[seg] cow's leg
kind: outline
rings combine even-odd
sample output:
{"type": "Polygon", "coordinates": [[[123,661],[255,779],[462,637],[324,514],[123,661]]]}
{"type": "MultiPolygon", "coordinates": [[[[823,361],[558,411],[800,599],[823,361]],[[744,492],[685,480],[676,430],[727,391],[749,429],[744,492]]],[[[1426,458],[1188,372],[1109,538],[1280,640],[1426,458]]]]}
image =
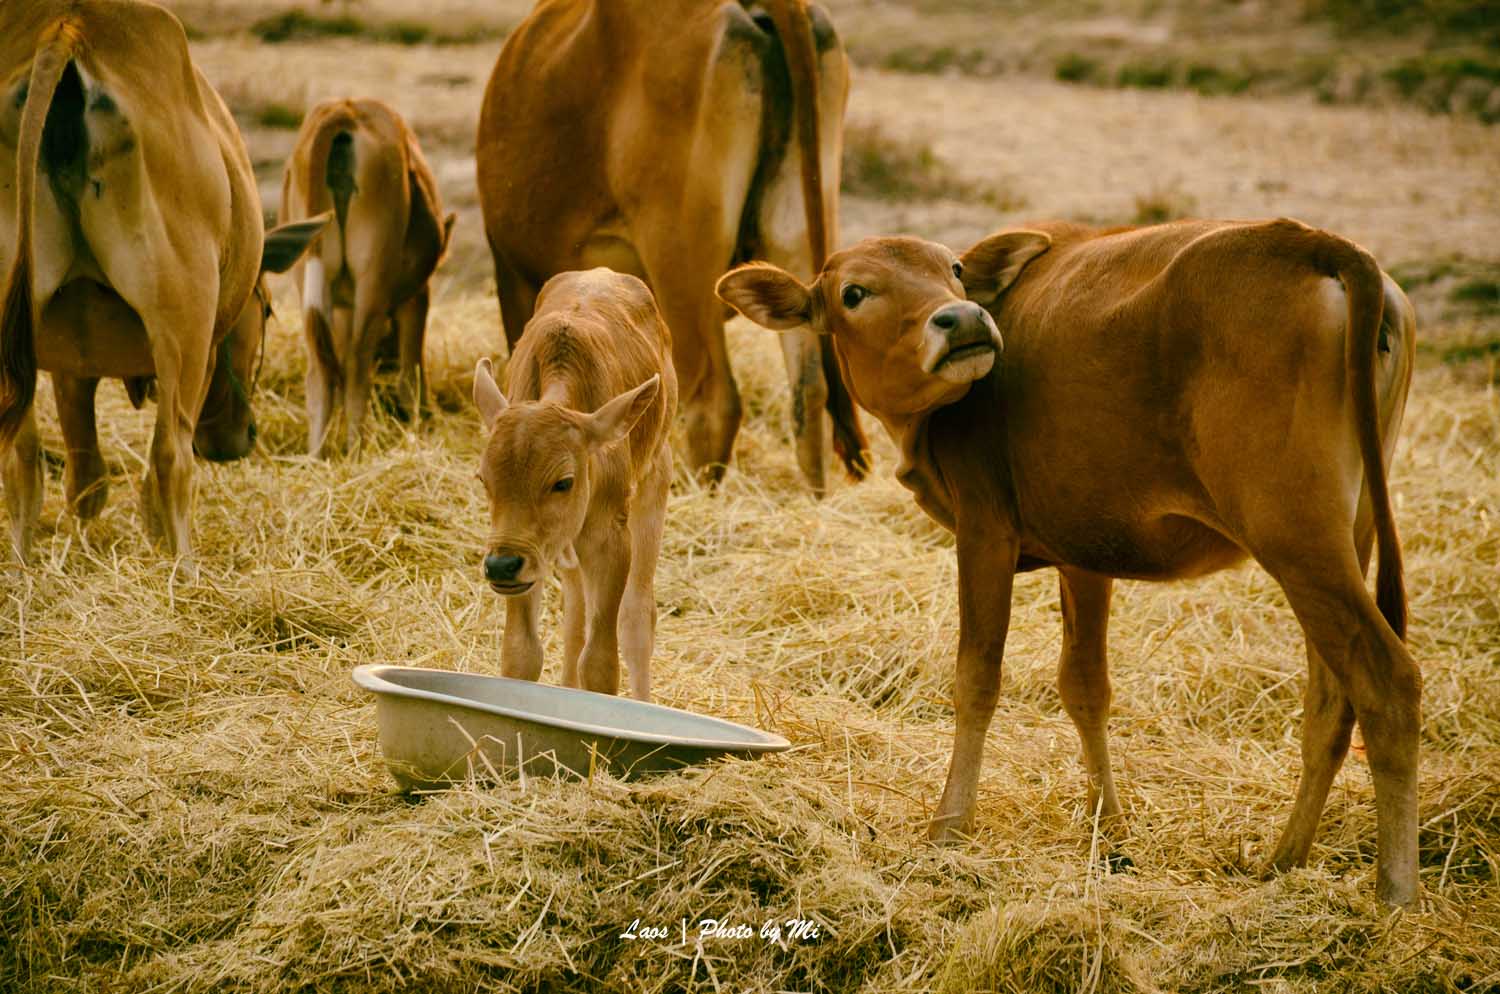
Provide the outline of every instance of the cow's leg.
{"type": "Polygon", "coordinates": [[[327,455],[328,428],[334,407],[336,387],[340,373],[334,349],[333,329],[327,316],[322,310],[308,309],[305,313],[304,332],[307,343],[307,363],[305,375],[305,390],[309,429],[308,453],[316,458],[327,455]]]}
{"type": "Polygon", "coordinates": [[[389,333],[391,307],[373,290],[367,292],[366,287],[376,287],[378,280],[370,279],[360,284],[356,291],[356,304],[353,315],[352,336],[344,357],[343,376],[343,395],[347,451],[352,454],[360,448],[363,437],[363,426],[370,407],[377,350],[383,338],[389,333]]]}
{"type": "Polygon", "coordinates": [[[793,429],[799,466],[814,495],[821,496],[826,492],[825,420],[824,415],[828,400],[828,388],[822,365],[822,346],[819,336],[806,327],[781,333],[781,344],[791,392],[793,429]]]}
{"type": "MultiPolygon", "coordinates": [[[[1355,712],[1338,678],[1319,654],[1310,638],[1306,645],[1309,673],[1305,691],[1301,751],[1302,768],[1293,811],[1270,860],[1271,869],[1282,871],[1307,863],[1331,785],[1347,755],[1355,722],[1355,712]]],[[[1361,573],[1367,572],[1373,533],[1366,504],[1362,509],[1362,534],[1359,541],[1361,573]]]]}
{"type": "Polygon", "coordinates": [[[506,597],[506,622],[502,645],[502,675],[512,678],[535,681],[540,678],[543,665],[543,653],[538,631],[538,614],[541,597],[541,589],[534,587],[526,594],[506,597]]]}
{"type": "Polygon", "coordinates": [[[420,422],[426,399],[426,369],[423,360],[425,333],[429,307],[429,288],[425,285],[415,294],[397,307],[394,317],[397,331],[399,355],[398,397],[403,416],[415,425],[420,422]]]}
{"type": "Polygon", "coordinates": [[[1005,639],[1008,629],[1013,580],[1019,549],[1015,537],[976,527],[966,527],[960,522],[958,541],[960,636],[954,687],[955,742],[945,789],[928,831],[934,841],[950,841],[968,832],[972,824],[986,733],[998,699],[1005,639]]]}
{"type": "Polygon", "coordinates": [[[730,365],[724,331],[724,307],[713,294],[714,283],[727,266],[732,253],[732,242],[720,246],[718,234],[703,225],[698,232],[682,230],[679,218],[648,222],[643,228],[668,232],[659,242],[639,247],[639,253],[672,338],[674,366],[679,384],[679,408],[684,414],[689,465],[700,478],[712,483],[721,479],[730,459],[741,418],[741,403],[730,365]]]}
{"type": "Polygon", "coordinates": [[[108,478],[107,469],[99,448],[95,408],[96,390],[99,382],[98,378],[77,378],[53,374],[53,388],[66,449],[65,490],[69,505],[82,520],[96,517],[104,507],[108,492],[108,478]]]}
{"type": "MultiPolygon", "coordinates": [[[[1418,892],[1418,763],[1422,675],[1407,650],[1386,621],[1364,583],[1352,542],[1343,549],[1324,549],[1301,533],[1305,546],[1281,559],[1267,557],[1261,560],[1279,581],[1303,628],[1307,640],[1341,686],[1353,709],[1365,740],[1376,793],[1379,856],[1377,894],[1388,903],[1403,905],[1414,901],[1418,892]]],[[[1331,739],[1337,727],[1325,734],[1331,739]]]]}
{"type": "Polygon", "coordinates": [[[637,491],[629,524],[631,550],[630,567],[622,602],[619,624],[619,636],[622,653],[628,671],[632,698],[644,701],[650,700],[650,670],[655,644],[656,610],[654,581],[663,529],[672,469],[671,453],[664,445],[654,468],[637,491]]]}
{"type": "Polygon", "coordinates": [[[579,679],[581,688],[602,693],[617,694],[619,684],[619,646],[618,633],[621,604],[631,566],[631,548],[627,530],[613,521],[596,523],[591,521],[585,528],[585,532],[577,550],[582,568],[586,610],[584,645],[579,660],[579,679]]]}
{"type": "Polygon", "coordinates": [[[41,448],[33,406],[28,412],[10,446],[0,456],[6,502],[10,520],[12,540],[16,555],[23,564],[28,563],[40,514],[44,490],[44,478],[41,448]]]}
{"type": "Polygon", "coordinates": [[[564,686],[576,688],[580,686],[579,677],[579,661],[585,641],[586,595],[581,570],[575,568],[562,570],[560,574],[563,590],[564,636],[564,662],[562,680],[564,686]]]}
{"type": "Polygon", "coordinates": [[[143,486],[143,511],[149,527],[155,526],[164,537],[169,553],[180,560],[184,575],[192,580],[196,574],[192,545],[191,520],[193,461],[192,437],[206,389],[213,329],[213,312],[218,293],[212,291],[200,298],[200,306],[206,306],[206,314],[193,314],[185,306],[180,313],[146,318],[158,388],[158,405],[149,466],[143,486]]]}
{"type": "Polygon", "coordinates": [[[512,267],[502,254],[492,248],[492,256],[496,273],[497,295],[501,311],[501,321],[509,350],[513,350],[534,312],[536,298],[540,290],[512,267]]]}
{"type": "Polygon", "coordinates": [[[1097,812],[1102,821],[1115,821],[1123,814],[1112,777],[1106,730],[1111,698],[1107,659],[1107,630],[1112,584],[1110,578],[1078,570],[1059,569],[1063,627],[1063,640],[1058,680],[1061,699],[1079,734],[1089,782],[1088,801],[1090,818],[1097,812]]]}

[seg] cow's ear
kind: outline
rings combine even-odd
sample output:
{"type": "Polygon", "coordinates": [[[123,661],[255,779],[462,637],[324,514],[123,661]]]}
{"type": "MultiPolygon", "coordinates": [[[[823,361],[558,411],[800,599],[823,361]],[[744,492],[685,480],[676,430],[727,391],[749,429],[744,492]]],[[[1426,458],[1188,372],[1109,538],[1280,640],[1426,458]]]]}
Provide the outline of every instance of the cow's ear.
{"type": "Polygon", "coordinates": [[[810,289],[793,276],[778,267],[765,263],[751,263],[734,269],[720,279],[716,287],[716,295],[750,320],[768,329],[787,330],[810,324],[812,316],[812,297],[810,289]]]}
{"type": "Polygon", "coordinates": [[[261,272],[284,273],[292,267],[303,254],[313,239],[319,235],[332,217],[332,212],[326,212],[315,217],[278,226],[265,234],[261,272]]]}
{"type": "Polygon", "coordinates": [[[607,445],[624,439],[657,397],[660,387],[661,374],[656,374],[640,385],[608,401],[586,419],[585,429],[590,440],[597,445],[607,445]]]}
{"type": "Polygon", "coordinates": [[[1002,232],[985,238],[966,251],[960,259],[962,270],[961,280],[968,298],[984,306],[992,305],[999,297],[1018,277],[1026,265],[1049,248],[1053,239],[1047,234],[1039,231],[1021,229],[1002,232]]]}
{"type": "Polygon", "coordinates": [[[490,359],[486,357],[479,360],[476,367],[473,388],[473,398],[487,429],[492,430],[499,417],[508,406],[508,402],[495,380],[490,359]]]}

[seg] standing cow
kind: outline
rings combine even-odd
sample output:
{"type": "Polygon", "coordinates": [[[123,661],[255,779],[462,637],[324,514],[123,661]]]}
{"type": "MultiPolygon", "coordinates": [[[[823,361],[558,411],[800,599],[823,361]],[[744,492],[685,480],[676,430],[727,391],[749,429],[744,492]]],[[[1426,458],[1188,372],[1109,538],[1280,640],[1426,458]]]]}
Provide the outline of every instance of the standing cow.
{"type": "Polygon", "coordinates": [[[380,100],[326,100],[309,112],[285,169],[279,220],[286,222],[333,210],[336,220],[299,272],[308,356],[306,383],[310,454],[323,455],[336,397],[342,392],[347,443],[352,450],[358,444],[368,407],[377,352],[394,333],[399,359],[399,401],[406,416],[416,420],[425,401],[426,381],[423,353],[431,279],[447,248],[455,216],[445,217],[434,177],[406,121],[380,100]]]}
{"type": "MultiPolygon", "coordinates": [[[[819,270],[836,230],[838,179],[849,69],[842,45],[823,11],[800,0],[772,0],[764,4],[723,0],[659,0],[648,4],[612,0],[544,0],[507,40],[488,84],[478,129],[478,184],[508,342],[513,349],[533,311],[538,289],[552,274],[601,265],[636,275],[652,286],[672,334],[674,363],[683,391],[690,464],[717,479],[730,457],[742,410],[726,350],[723,307],[713,296],[714,283],[735,261],[764,257],[808,275],[819,270]]],[[[825,491],[823,409],[831,414],[836,451],[854,477],[866,473],[867,443],[830,351],[804,327],[783,335],[800,469],[816,493],[825,491]]]]}
{"type": "Polygon", "coordinates": [[[903,455],[898,477],[932,518],[956,533],[960,627],[954,698],[957,728],[948,781],[930,830],[938,840],[966,831],[972,821],[985,736],[996,704],[1015,572],[1051,566],[1060,574],[1064,627],[1059,683],[1063,704],[1080,734],[1093,804],[1108,824],[1121,818],[1104,731],[1110,702],[1106,632],[1113,578],[1168,580],[1203,575],[1254,557],[1281,585],[1304,631],[1310,668],[1304,715],[1301,782],[1290,820],[1271,860],[1278,869],[1305,863],[1331,782],[1346,754],[1356,719],[1364,734],[1376,791],[1379,896],[1395,904],[1410,904],[1418,893],[1417,793],[1421,674],[1403,642],[1407,615],[1401,557],[1386,476],[1411,381],[1416,321],[1405,295],[1362,248],[1328,233],[1281,219],[1264,223],[1197,221],[1105,232],[1060,222],[990,236],[958,258],[940,245],[909,238],[872,239],[834,256],[811,286],[772,266],[748,266],[725,276],[718,292],[749,317],[773,330],[809,321],[833,338],[855,397],[882,420],[903,455]],[[1367,591],[1363,574],[1378,544],[1376,596],[1367,591]]]}
{"type": "Polygon", "coordinates": [[[261,268],[285,269],[322,223],[302,224],[266,240],[257,190],[244,144],[227,108],[191,62],[182,25],[160,6],[92,0],[31,0],[0,5],[0,189],[16,191],[0,205],[0,262],[7,273],[0,324],[0,454],[15,546],[23,560],[28,557],[42,497],[41,451],[32,407],[38,369],[51,372],[69,453],[68,496],[83,516],[98,512],[105,490],[93,415],[93,393],[100,377],[123,377],[138,404],[154,377],[159,407],[141,504],[148,524],[192,573],[191,480],[194,443],[209,457],[232,458],[247,452],[254,433],[243,386],[263,329],[264,305],[255,293],[261,268]]]}

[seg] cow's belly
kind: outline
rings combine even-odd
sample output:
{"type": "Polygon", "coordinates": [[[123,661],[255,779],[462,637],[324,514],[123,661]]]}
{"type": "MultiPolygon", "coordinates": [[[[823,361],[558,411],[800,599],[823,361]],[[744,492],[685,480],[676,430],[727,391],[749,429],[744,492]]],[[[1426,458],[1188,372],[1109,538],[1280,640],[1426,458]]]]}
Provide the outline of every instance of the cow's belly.
{"type": "Polygon", "coordinates": [[[1166,515],[1147,521],[1114,521],[1099,518],[1084,525],[1072,520],[1066,528],[1022,542],[1022,554],[1058,565],[1069,565],[1112,577],[1149,580],[1168,580],[1199,576],[1232,566],[1247,557],[1245,551],[1217,531],[1193,519],[1178,515],[1166,515]]]}
{"type": "Polygon", "coordinates": [[[35,343],[38,367],[48,372],[77,377],[134,377],[155,375],[148,335],[137,314],[112,290],[92,280],[80,279],[67,284],[53,296],[44,310],[35,343]]]}

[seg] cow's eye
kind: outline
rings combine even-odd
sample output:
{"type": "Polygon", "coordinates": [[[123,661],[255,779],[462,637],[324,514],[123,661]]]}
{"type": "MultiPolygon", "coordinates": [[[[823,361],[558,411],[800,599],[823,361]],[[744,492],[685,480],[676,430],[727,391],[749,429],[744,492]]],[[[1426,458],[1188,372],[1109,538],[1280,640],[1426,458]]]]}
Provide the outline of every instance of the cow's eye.
{"type": "Polygon", "coordinates": [[[558,493],[564,493],[568,492],[573,488],[574,482],[574,477],[565,477],[554,483],[552,487],[552,491],[558,493]]]}
{"type": "Polygon", "coordinates": [[[841,298],[844,308],[853,310],[869,295],[869,291],[863,287],[855,284],[848,284],[843,290],[841,298]]]}
{"type": "Polygon", "coordinates": [[[955,278],[961,279],[963,271],[963,265],[959,262],[954,262],[952,268],[955,278]]]}

